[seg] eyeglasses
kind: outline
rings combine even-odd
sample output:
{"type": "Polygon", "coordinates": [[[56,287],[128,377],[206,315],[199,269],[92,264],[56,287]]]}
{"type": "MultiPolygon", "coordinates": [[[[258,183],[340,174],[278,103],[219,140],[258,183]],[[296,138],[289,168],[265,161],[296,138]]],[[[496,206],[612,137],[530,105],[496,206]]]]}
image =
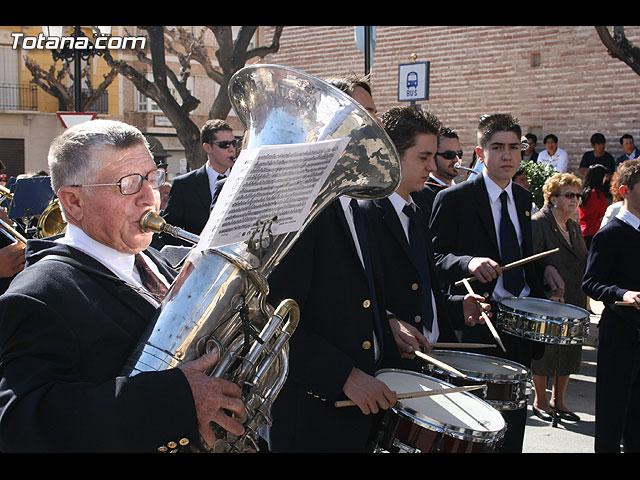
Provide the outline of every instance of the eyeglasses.
{"type": "Polygon", "coordinates": [[[213,144],[217,145],[218,147],[222,149],[226,149],[230,147],[231,146],[236,147],[236,139],[229,141],[222,141],[210,142],[213,144]]]}
{"type": "Polygon", "coordinates": [[[166,176],[166,171],[163,169],[155,169],[148,172],[146,175],[136,174],[127,175],[119,179],[117,183],[70,185],[73,187],[87,187],[110,186],[118,186],[122,195],[132,195],[138,193],[141,189],[145,179],[150,183],[152,188],[157,189],[165,182],[166,176]]]}
{"type": "Polygon", "coordinates": [[[461,158],[462,158],[463,154],[462,150],[458,151],[446,150],[448,151],[441,152],[437,152],[437,155],[439,155],[448,160],[452,160],[456,158],[456,157],[461,158]]]}
{"type": "Polygon", "coordinates": [[[555,195],[558,196],[562,196],[568,199],[580,198],[581,195],[578,193],[571,192],[567,192],[567,193],[555,195]]]}

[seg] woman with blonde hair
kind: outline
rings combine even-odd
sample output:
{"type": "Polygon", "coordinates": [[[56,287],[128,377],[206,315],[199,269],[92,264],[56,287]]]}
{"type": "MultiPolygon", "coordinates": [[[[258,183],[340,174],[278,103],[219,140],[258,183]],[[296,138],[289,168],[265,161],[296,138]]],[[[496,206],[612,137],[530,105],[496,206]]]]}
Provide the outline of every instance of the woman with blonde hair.
{"type": "MultiPolygon", "coordinates": [[[[578,207],[581,197],[582,182],[579,177],[568,173],[558,173],[547,179],[543,187],[545,203],[541,210],[532,216],[534,251],[539,252],[559,248],[558,252],[549,257],[550,262],[555,266],[565,282],[565,290],[563,296],[552,296],[550,291],[546,296],[551,300],[560,301],[586,309],[587,298],[581,288],[582,278],[585,271],[588,252],[579,224],[572,219],[578,207]]],[[[565,395],[570,375],[580,371],[582,345],[546,345],[544,355],[541,359],[532,361],[532,369],[535,392],[533,408],[534,414],[545,421],[553,420],[553,409],[555,408],[560,418],[572,421],[580,421],[579,417],[569,410],[565,402],[565,395]],[[552,396],[553,404],[548,401],[546,391],[548,379],[557,375],[557,381],[553,382],[552,396]]]]}

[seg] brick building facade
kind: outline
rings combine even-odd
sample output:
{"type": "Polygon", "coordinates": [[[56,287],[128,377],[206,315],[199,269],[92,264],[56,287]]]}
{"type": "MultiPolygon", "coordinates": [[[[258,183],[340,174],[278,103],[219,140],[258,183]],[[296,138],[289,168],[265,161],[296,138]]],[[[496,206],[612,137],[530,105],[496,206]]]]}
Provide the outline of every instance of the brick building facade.
{"type": "MultiPolygon", "coordinates": [[[[559,139],[559,147],[569,152],[570,170],[576,169],[583,152],[591,150],[589,139],[593,133],[602,132],[607,139],[607,149],[615,158],[622,153],[619,142],[621,134],[629,133],[640,139],[640,77],[621,61],[611,58],[592,26],[503,26],[495,27],[473,26],[377,26],[371,81],[379,113],[399,104],[397,99],[398,65],[410,63],[412,54],[416,54],[418,62],[430,61],[429,100],[418,102],[421,108],[431,110],[447,125],[459,131],[465,153],[464,162],[469,164],[474,143],[477,120],[482,114],[502,112],[514,114],[519,118],[524,132],[531,131],[539,137],[537,151],[543,150],[542,137],[553,132],[559,139]]],[[[282,35],[279,52],[268,56],[264,62],[296,68],[321,77],[354,72],[364,74],[364,55],[355,45],[353,26],[286,26],[282,35]]],[[[640,44],[640,28],[628,27],[627,35],[636,45],[640,44]]],[[[267,26],[266,37],[270,38],[271,32],[267,26]]]]}

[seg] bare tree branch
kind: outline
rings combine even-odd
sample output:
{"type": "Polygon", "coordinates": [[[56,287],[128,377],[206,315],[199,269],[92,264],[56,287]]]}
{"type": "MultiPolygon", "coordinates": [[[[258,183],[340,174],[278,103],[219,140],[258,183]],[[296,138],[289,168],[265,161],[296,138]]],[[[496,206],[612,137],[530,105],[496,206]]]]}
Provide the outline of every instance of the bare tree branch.
{"type": "Polygon", "coordinates": [[[602,42],[612,57],[620,60],[629,66],[635,72],[640,75],[640,48],[636,47],[627,39],[624,31],[624,27],[620,26],[613,26],[613,36],[608,26],[594,26],[602,42]]]}

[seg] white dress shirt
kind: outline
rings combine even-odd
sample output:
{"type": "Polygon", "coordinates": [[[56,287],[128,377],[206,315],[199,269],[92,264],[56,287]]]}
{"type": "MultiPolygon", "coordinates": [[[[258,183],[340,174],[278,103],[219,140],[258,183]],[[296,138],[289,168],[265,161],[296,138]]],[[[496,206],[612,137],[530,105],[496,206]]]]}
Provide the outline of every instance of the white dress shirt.
{"type": "MultiPolygon", "coordinates": [[[[510,217],[515,229],[519,244],[522,245],[522,234],[519,222],[517,209],[516,208],[512,188],[514,183],[510,181],[504,190],[495,183],[485,172],[483,173],[493,217],[495,230],[499,248],[501,249],[500,240],[500,223],[502,207],[500,196],[503,191],[507,192],[508,198],[507,205],[510,217]]],[[[491,298],[496,301],[500,301],[502,298],[514,296],[504,288],[502,276],[499,276],[491,298]]],[[[525,286],[518,297],[525,297],[529,295],[530,289],[525,280],[525,286]]]]}
{"type": "Polygon", "coordinates": [[[567,173],[569,164],[567,152],[562,149],[557,148],[556,152],[550,156],[546,149],[539,153],[537,163],[546,163],[554,166],[557,171],[563,173],[567,173]]]}
{"type": "Polygon", "coordinates": [[[618,218],[628,224],[635,229],[638,230],[640,229],[640,219],[635,215],[627,210],[626,206],[623,204],[620,209],[616,216],[618,218]]]}
{"type": "MultiPolygon", "coordinates": [[[[109,247],[97,241],[90,237],[81,229],[69,223],[67,226],[65,236],[56,240],[56,242],[68,245],[79,250],[95,259],[111,271],[114,275],[128,283],[146,290],[142,283],[137,269],[134,264],[135,259],[133,254],[123,253],[109,247]]],[[[159,271],[155,263],[148,258],[144,253],[140,254],[152,270],[164,284],[169,288],[170,284],[167,280],[159,271]]],[[[151,303],[157,306],[160,304],[148,295],[142,295],[151,303]]]]}
{"type": "Polygon", "coordinates": [[[215,191],[215,186],[218,181],[218,177],[222,175],[223,176],[228,177],[231,169],[229,167],[225,173],[221,174],[216,171],[212,168],[208,162],[205,169],[208,177],[209,182],[209,186],[212,198],[213,198],[215,191]]]}

